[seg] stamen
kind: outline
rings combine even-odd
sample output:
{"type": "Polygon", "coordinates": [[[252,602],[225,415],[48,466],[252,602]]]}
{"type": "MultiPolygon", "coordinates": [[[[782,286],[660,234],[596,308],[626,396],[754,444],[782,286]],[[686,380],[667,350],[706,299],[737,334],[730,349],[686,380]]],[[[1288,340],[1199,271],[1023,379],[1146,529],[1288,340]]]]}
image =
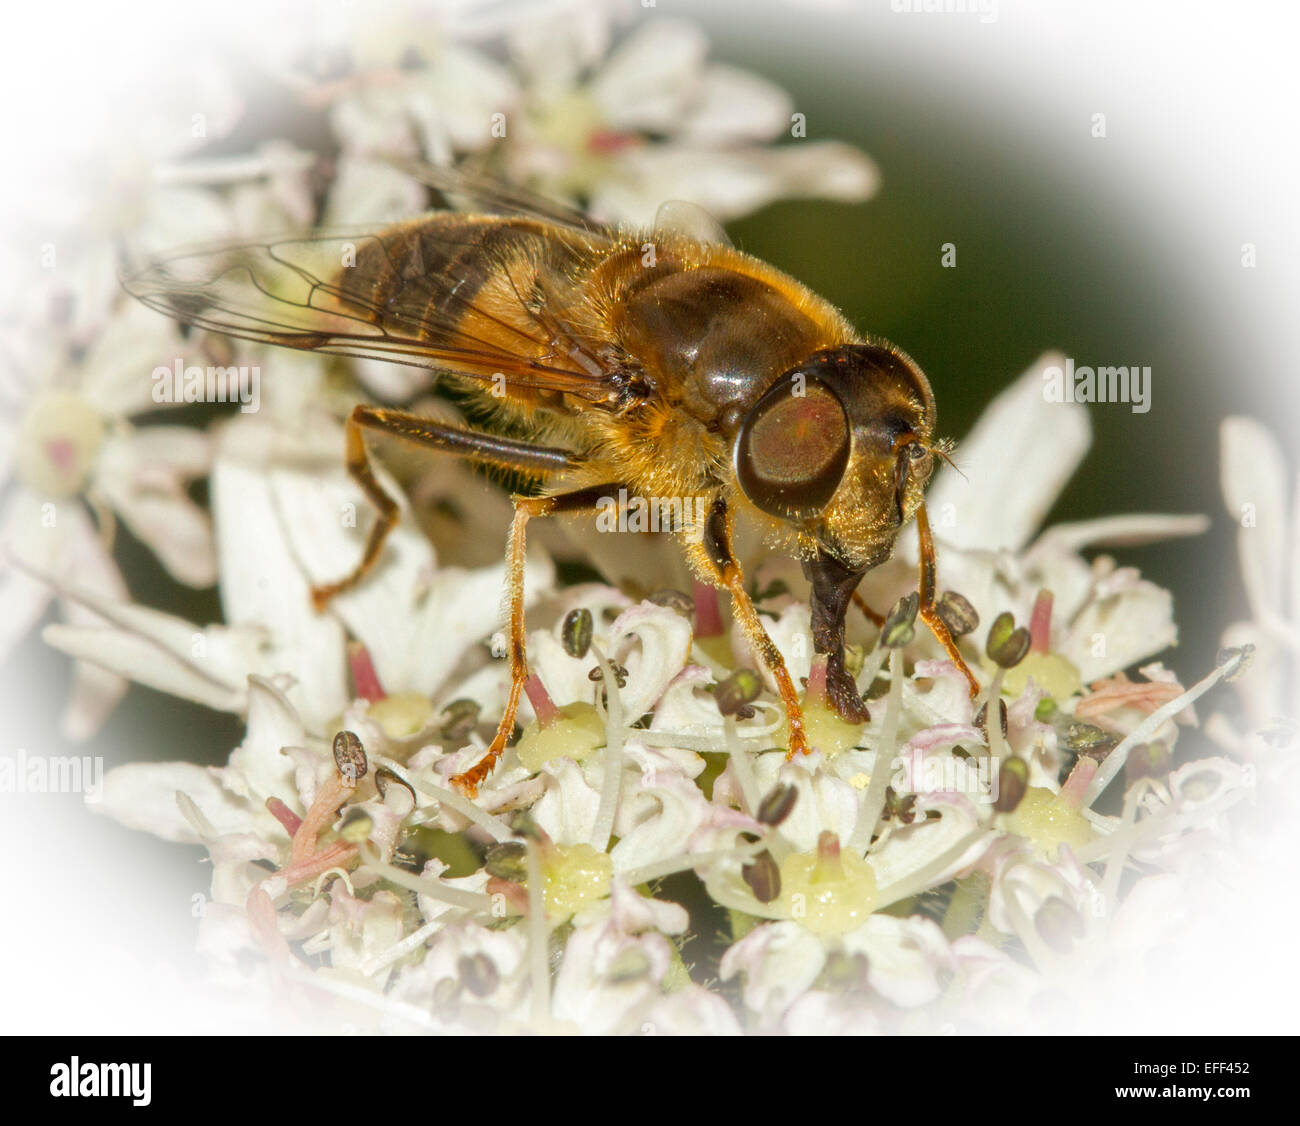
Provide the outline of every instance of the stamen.
{"type": "Polygon", "coordinates": [[[1242,665],[1252,654],[1249,646],[1232,654],[1210,674],[1177,698],[1168,702],[1153,712],[1116,746],[1105,758],[1084,795],[1083,805],[1090,806],[1123,766],[1130,752],[1134,747],[1147,741],[1162,725],[1220,682],[1236,674],[1242,665]]]}
{"type": "Polygon", "coordinates": [[[440,880],[429,879],[384,862],[367,842],[359,846],[360,857],[366,866],[391,883],[450,905],[479,913],[490,913],[494,902],[490,896],[448,886],[440,880]]]}
{"type": "Polygon", "coordinates": [[[421,927],[383,951],[363,960],[358,967],[365,976],[372,976],[421,947],[445,925],[445,919],[438,917],[421,927]]]}
{"type": "Polygon", "coordinates": [[[894,903],[918,895],[939,883],[949,878],[949,870],[988,830],[976,828],[932,860],[894,883],[879,891],[875,910],[880,910],[894,903]]]}
{"type": "Polygon", "coordinates": [[[368,650],[361,642],[353,641],[347,645],[347,654],[355,695],[371,703],[383,700],[387,694],[381,685],[368,650]]]}
{"type": "Polygon", "coordinates": [[[592,846],[601,853],[607,850],[617,807],[624,759],[623,750],[626,735],[617,679],[607,659],[597,646],[593,644],[591,650],[596,658],[604,684],[607,712],[607,739],[604,754],[604,773],[598,810],[592,833],[592,846]]]}
{"type": "Polygon", "coordinates": [[[1046,972],[1056,963],[1057,957],[1041,938],[1033,922],[1027,915],[1018,898],[1018,891],[1013,883],[1007,879],[1009,872],[1018,864],[1014,860],[1007,865],[1002,874],[1005,905],[1014,929],[1028,953],[1040,971],[1046,972]]]}
{"type": "Polygon", "coordinates": [[[351,860],[356,854],[356,845],[347,842],[337,841],[321,851],[298,861],[294,861],[278,874],[287,886],[294,886],[351,860]]]}
{"type": "Polygon", "coordinates": [[[512,839],[514,835],[509,826],[502,820],[488,813],[453,790],[428,782],[407,777],[401,773],[402,767],[393,760],[377,757],[377,761],[381,762],[401,780],[418,792],[435,799],[484,829],[498,842],[512,839]]]}
{"type": "Polygon", "coordinates": [[[850,838],[849,847],[860,854],[867,851],[884,808],[891,764],[895,755],[898,731],[902,713],[903,658],[901,649],[890,650],[890,684],[881,732],[876,745],[876,754],[871,771],[870,780],[858,821],[850,838]]]}
{"type": "Polygon", "coordinates": [[[619,878],[629,886],[634,887],[684,871],[692,870],[725,860],[732,859],[743,862],[769,846],[769,842],[760,839],[730,848],[697,853],[689,853],[659,861],[622,873],[619,878]]]}
{"type": "Polygon", "coordinates": [[[1060,791],[1060,799],[1072,808],[1079,809],[1083,802],[1089,785],[1095,777],[1098,767],[1097,760],[1087,755],[1082,755],[1077,760],[1060,791]]]}
{"type": "Polygon", "coordinates": [[[550,992],[548,934],[544,897],[544,876],[539,843],[530,837],[526,842],[528,874],[528,948],[531,984],[531,1016],[533,1025],[540,1029],[550,1023],[550,992]]]}
{"type": "Polygon", "coordinates": [[[524,689],[533,708],[539,727],[548,727],[561,718],[561,714],[551,698],[539,676],[533,672],[524,683],[524,689]]]}
{"type": "Polygon", "coordinates": [[[1050,629],[1054,595],[1050,590],[1042,589],[1037,594],[1031,614],[1029,629],[1031,642],[1030,649],[1036,653],[1046,653],[1050,651],[1050,629]]]}
{"type": "Polygon", "coordinates": [[[728,755],[736,778],[741,790],[746,812],[753,816],[757,811],[760,799],[757,779],[747,752],[738,739],[735,718],[729,715],[724,718],[725,743],[723,748],[728,755]]]}
{"type": "Polygon", "coordinates": [[[266,808],[277,820],[287,832],[291,838],[295,836],[302,824],[302,819],[295,813],[278,797],[272,796],[266,799],[266,808]]]}
{"type": "Polygon", "coordinates": [[[695,615],[694,634],[696,638],[720,637],[724,632],[720,605],[719,590],[711,585],[696,580],[693,584],[693,595],[695,615]]]}
{"type": "Polygon", "coordinates": [[[292,961],[292,951],[280,931],[277,914],[272,899],[259,884],[251,890],[245,901],[245,909],[252,935],[273,962],[281,967],[292,961]]]}

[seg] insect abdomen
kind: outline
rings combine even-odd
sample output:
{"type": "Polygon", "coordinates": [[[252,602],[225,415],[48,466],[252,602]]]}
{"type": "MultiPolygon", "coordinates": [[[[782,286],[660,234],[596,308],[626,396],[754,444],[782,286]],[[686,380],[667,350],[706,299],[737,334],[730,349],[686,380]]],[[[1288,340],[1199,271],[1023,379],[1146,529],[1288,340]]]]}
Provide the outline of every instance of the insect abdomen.
{"type": "Polygon", "coordinates": [[[503,264],[516,263],[546,254],[554,239],[543,225],[524,219],[437,214],[410,221],[365,241],[358,247],[356,266],[341,271],[340,287],[378,310],[384,321],[416,328],[418,335],[432,343],[441,343],[449,330],[463,327],[462,321],[473,312],[473,303],[500,272],[503,264]],[[452,284],[430,285],[433,278],[452,280],[452,284]]]}

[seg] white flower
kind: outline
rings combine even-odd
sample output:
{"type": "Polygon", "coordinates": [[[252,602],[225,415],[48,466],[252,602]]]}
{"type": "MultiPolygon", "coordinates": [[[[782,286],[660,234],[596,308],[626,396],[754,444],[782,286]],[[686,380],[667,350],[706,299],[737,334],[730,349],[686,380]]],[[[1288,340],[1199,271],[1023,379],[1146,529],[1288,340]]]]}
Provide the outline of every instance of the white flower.
{"type": "MultiPolygon", "coordinates": [[[[113,325],[78,363],[32,356],[30,362],[47,366],[0,372],[15,413],[0,441],[9,455],[0,466],[0,546],[8,558],[0,573],[0,656],[7,654],[38,620],[55,594],[42,576],[110,598],[125,598],[125,584],[110,553],[117,519],[150,548],[177,581],[201,588],[216,579],[209,517],[187,496],[188,483],[206,472],[210,455],[207,436],[190,428],[132,425],[126,414],[140,410],[139,390],[150,386],[149,371],[180,350],[175,326],[133,313],[113,325]]],[[[92,735],[125,690],[126,683],[79,666],[73,696],[64,715],[64,731],[73,738],[92,735]]],[[[82,626],[94,616],[60,599],[65,619],[82,626]]]]}
{"type": "Polygon", "coordinates": [[[772,1024],[816,981],[826,961],[826,951],[820,940],[794,921],[761,924],[729,948],[720,962],[719,975],[725,981],[743,972],[742,995],[747,1008],[759,1015],[762,1024],[772,1024]]]}
{"type": "Polygon", "coordinates": [[[532,27],[513,38],[513,56],[525,79],[521,106],[502,152],[510,178],[532,184],[550,194],[585,197],[594,215],[648,226],[665,199],[686,198],[721,220],[743,215],[780,196],[815,196],[856,201],[872,195],[878,178],[874,166],[850,145],[803,139],[775,148],[768,144],[792,130],[792,105],[783,90],[742,70],[706,62],[708,44],[702,32],[686,22],[662,19],[646,21],[598,62],[609,33],[591,20],[566,22],[541,35],[532,27]]]}
{"type": "Polygon", "coordinates": [[[1253,662],[1233,683],[1245,713],[1239,725],[1220,715],[1212,716],[1206,727],[1219,744],[1266,765],[1272,785],[1284,787],[1294,780],[1293,751],[1300,734],[1295,715],[1295,702],[1300,696],[1300,660],[1300,580],[1297,576],[1297,560],[1300,556],[1300,489],[1288,477],[1286,462],[1276,437],[1253,419],[1237,416],[1224,420],[1221,427],[1221,484],[1228,513],[1237,525],[1238,552],[1251,618],[1231,624],[1222,635],[1225,647],[1254,646],[1253,662]]]}
{"type": "MultiPolygon", "coordinates": [[[[70,588],[65,592],[110,623],[106,626],[50,627],[45,636],[55,646],[118,674],[223,710],[242,712],[248,708],[248,676],[288,677],[285,690],[312,730],[322,735],[351,702],[346,644],[349,635],[363,645],[386,692],[433,695],[453,668],[495,628],[504,569],[501,565],[476,571],[436,570],[430,543],[406,522],[394,529],[380,564],[367,582],[335,599],[328,614],[318,614],[311,605],[309,586],[345,575],[361,556],[366,502],[334,458],[312,461],[312,449],[294,451],[298,465],[282,465],[266,456],[278,424],[249,416],[227,427],[213,472],[213,500],[227,625],[201,629],[174,618],[113,603],[70,588]]],[[[531,597],[539,596],[551,583],[549,563],[536,556],[525,574],[531,597]]]]}
{"type": "Polygon", "coordinates": [[[655,931],[631,936],[605,924],[592,924],[576,928],[565,943],[565,953],[556,978],[551,1010],[556,1019],[593,1034],[639,1032],[661,994],[661,987],[674,961],[670,942],[655,931]]]}
{"type": "MultiPolygon", "coordinates": [[[[128,252],[134,260],[186,242],[234,236],[253,222],[284,226],[289,208],[301,198],[303,163],[292,153],[271,145],[255,160],[216,162],[181,170],[152,163],[185,150],[195,139],[171,134],[167,143],[117,153],[122,180],[97,185],[93,206],[71,208],[81,219],[48,247],[50,269],[34,279],[25,269],[9,321],[0,328],[0,394],[8,406],[0,425],[0,547],[22,570],[5,563],[0,571],[1,657],[32,627],[59,588],[76,587],[95,596],[121,600],[126,589],[111,555],[117,521],[151,550],[174,580],[189,586],[207,587],[217,579],[210,516],[189,498],[188,487],[210,470],[213,449],[209,435],[190,426],[141,425],[140,415],[178,405],[172,396],[159,396],[155,370],[198,360],[225,367],[227,360],[206,354],[208,341],[183,338],[177,324],[137,304],[119,290],[117,232],[129,231],[128,252]],[[210,185],[234,186],[223,196],[210,185]]],[[[92,735],[126,689],[126,681],[79,663],[63,730],[74,739],[92,735]]],[[[100,621],[85,606],[60,598],[62,614],[74,628],[100,621]]]]}

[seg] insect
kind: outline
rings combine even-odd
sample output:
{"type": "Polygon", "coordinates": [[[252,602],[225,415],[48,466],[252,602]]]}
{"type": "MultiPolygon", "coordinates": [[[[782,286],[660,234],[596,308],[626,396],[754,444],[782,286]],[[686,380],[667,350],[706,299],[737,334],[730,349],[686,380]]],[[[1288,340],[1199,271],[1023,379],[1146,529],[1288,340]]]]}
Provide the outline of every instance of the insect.
{"type": "Polygon", "coordinates": [[[475,392],[527,439],[437,422],[412,412],[362,404],[346,422],[346,467],[378,513],[354,571],[312,591],[316,608],[365,579],[398,517],[398,506],[375,478],[366,435],[380,432],[485,466],[513,471],[537,486],[535,493],[515,496],[507,553],[509,696],[495,736],[479,763],[452,781],[471,796],[492,771],[512,736],[520,693],[527,679],[523,577],[526,527],[533,517],[593,511],[606,497],[703,498],[703,527],[676,528],[695,574],[730,594],[735,616],[778,687],[787,716],[791,756],[810,751],[796,687],[752,603],[733,546],[736,520],[756,521],[770,546],[798,557],[810,582],[814,652],[825,655],[828,699],[844,719],[863,723],[869,714],[844,661],[846,611],[862,575],[890,557],[902,526],[916,518],[921,552],[918,611],[977,694],[979,688],[935,606],[935,558],[922,492],[944,447],[934,438],[935,400],[925,376],[907,355],[883,340],[861,336],[831,305],[794,280],[690,220],[644,233],[615,228],[521,190],[422,165],[402,165],[429,186],[475,200],[479,212],[432,212],[376,232],[329,234],[177,253],[124,278],[126,289],[151,307],[197,327],[274,345],[420,366],[475,392]]]}

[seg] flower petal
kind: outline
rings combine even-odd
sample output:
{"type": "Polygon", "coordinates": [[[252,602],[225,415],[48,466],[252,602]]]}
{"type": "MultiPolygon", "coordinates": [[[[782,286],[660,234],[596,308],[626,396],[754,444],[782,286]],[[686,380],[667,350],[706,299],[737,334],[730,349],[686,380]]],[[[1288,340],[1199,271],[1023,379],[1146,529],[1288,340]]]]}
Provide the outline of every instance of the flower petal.
{"type": "Polygon", "coordinates": [[[1284,455],[1277,441],[1265,426],[1243,415],[1226,418],[1220,426],[1221,450],[1221,483],[1228,511],[1239,526],[1238,538],[1241,570],[1254,617],[1258,620],[1283,609],[1283,581],[1286,564],[1288,507],[1287,502],[1288,477],[1284,455]]]}
{"type": "Polygon", "coordinates": [[[133,533],[146,544],[173,577],[189,586],[206,587],[216,582],[216,562],[210,517],[191,500],[186,490],[187,480],[206,469],[207,438],[200,432],[179,427],[151,427],[144,430],[129,430],[109,438],[101,451],[95,484],[133,533]]]}
{"type": "Polygon", "coordinates": [[[927,507],[938,538],[957,547],[1020,550],[1038,528],[1091,444],[1091,427],[1086,408],[1080,404],[1048,402],[1044,394],[1046,369],[1065,363],[1062,354],[1048,352],[992,402],[953,455],[961,473],[948,466],[942,467],[928,496],[927,507]]]}
{"type": "Polygon", "coordinates": [[[133,763],[113,768],[105,774],[101,801],[88,804],[91,809],[108,815],[129,828],[143,830],[169,841],[191,844],[201,843],[199,837],[178,806],[176,796],[178,792],[188,795],[219,834],[243,832],[250,827],[247,805],[224,790],[215,771],[190,763],[133,763]]]}
{"type": "Polygon", "coordinates": [[[741,148],[730,150],[659,145],[629,149],[620,156],[618,173],[596,182],[591,189],[591,210],[599,216],[616,218],[650,227],[660,204],[666,199],[687,199],[723,221],[745,215],[779,198],[823,198],[855,203],[872,196],[880,178],[874,164],[858,150],[841,142],[802,141],[777,148],[741,148]]]}

